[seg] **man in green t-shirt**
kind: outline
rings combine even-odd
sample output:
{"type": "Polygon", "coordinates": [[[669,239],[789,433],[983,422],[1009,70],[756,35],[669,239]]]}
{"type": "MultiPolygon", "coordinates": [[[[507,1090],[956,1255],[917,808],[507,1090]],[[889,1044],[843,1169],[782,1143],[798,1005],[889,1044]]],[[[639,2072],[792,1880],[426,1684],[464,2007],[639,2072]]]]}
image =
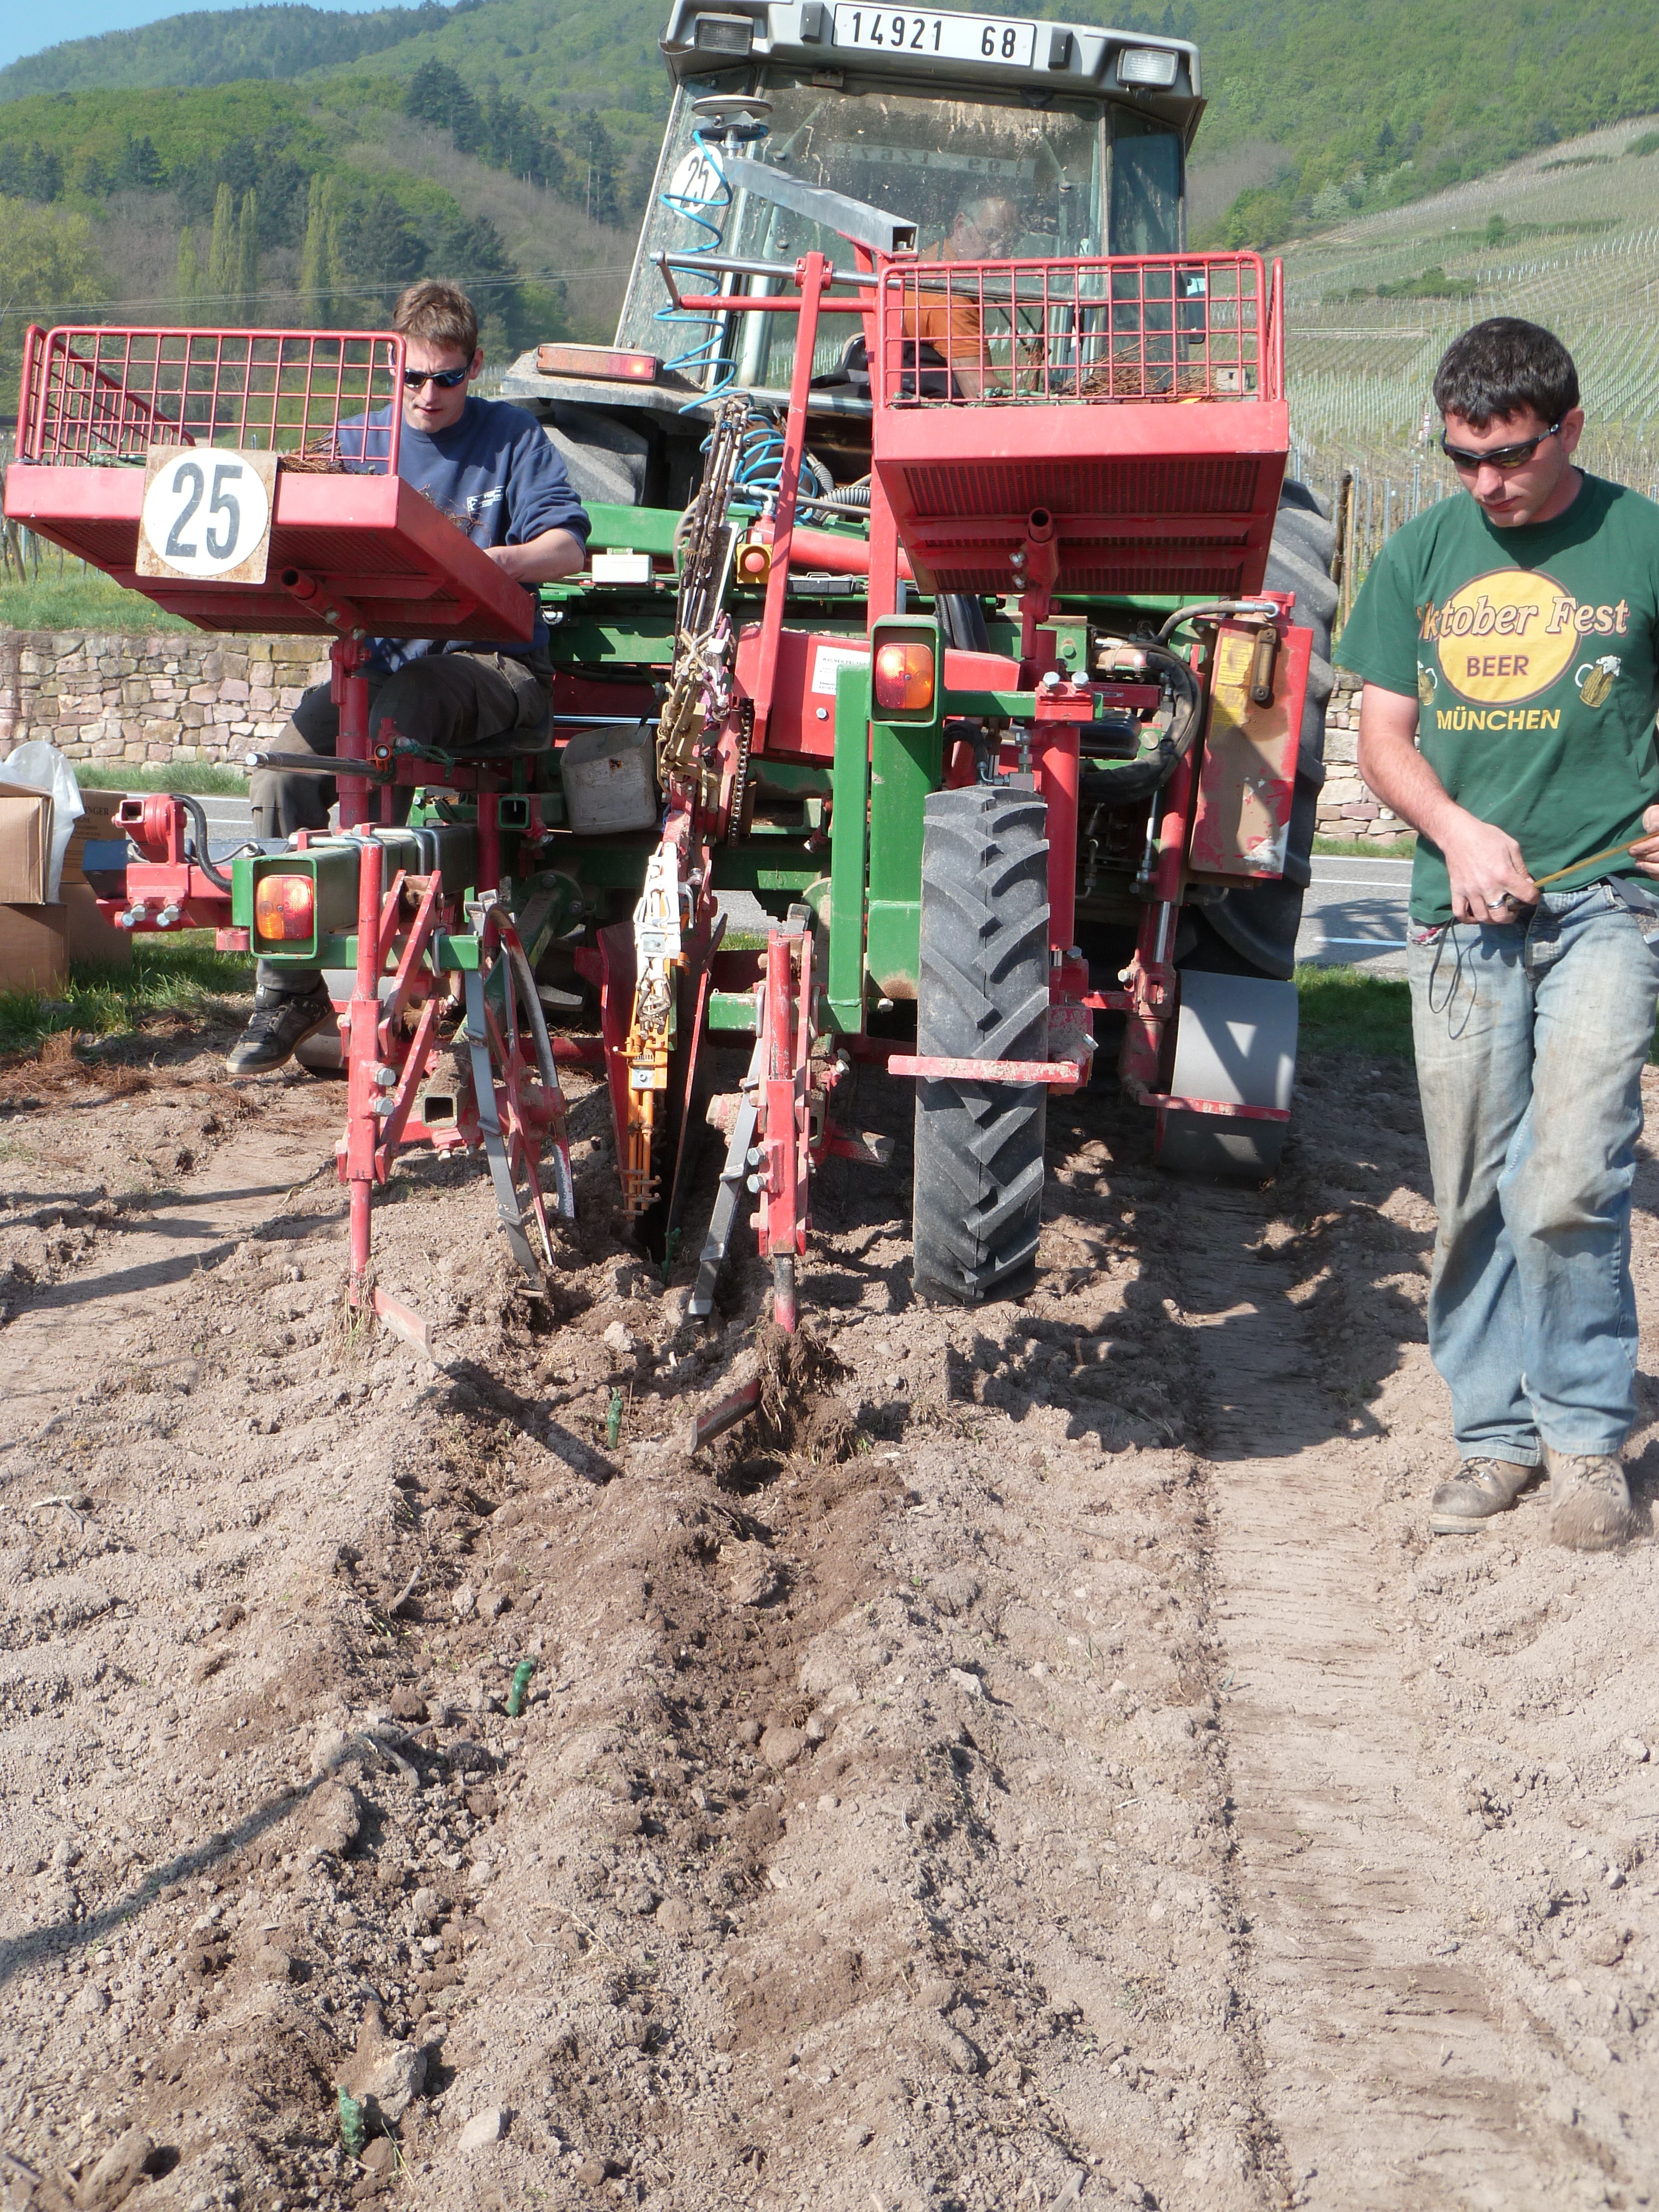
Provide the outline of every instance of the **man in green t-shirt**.
{"type": "Polygon", "coordinates": [[[1476,1530],[1547,1471],[1554,1540],[1583,1550],[1623,1544],[1633,1528],[1620,1452],[1633,1421],[1638,1327],[1629,1260],[1630,1196],[1659,985],[1659,908],[1641,881],[1658,874],[1659,506],[1572,465],[1584,421],[1573,361],[1550,331],[1502,317],[1470,329],[1447,350],[1433,382],[1445,451],[1463,487],[1392,536],[1368,573],[1335,656],[1364,678],[1358,763],[1370,789],[1418,832],[1408,950],[1415,1050],[1439,1221],[1429,1308],[1430,1350],[1450,1391],[1459,1467],[1433,1493],[1430,1526],[1437,1535],[1476,1530]]]}

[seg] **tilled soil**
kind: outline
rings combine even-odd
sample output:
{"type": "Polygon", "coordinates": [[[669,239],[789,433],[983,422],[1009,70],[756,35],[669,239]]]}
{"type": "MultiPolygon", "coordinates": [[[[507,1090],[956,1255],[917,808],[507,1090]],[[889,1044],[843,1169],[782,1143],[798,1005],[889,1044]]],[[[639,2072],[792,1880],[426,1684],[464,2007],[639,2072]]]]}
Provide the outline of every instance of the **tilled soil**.
{"type": "MultiPolygon", "coordinates": [[[[1180,2208],[1638,2205],[1659,2177],[1659,1911],[1650,1868],[1659,1832],[1651,1425],[1632,1442],[1644,1533],[1620,1556],[1553,1550],[1536,1497],[1485,1536],[1430,1543],[1423,1502],[1449,1452],[1445,1402],[1421,1343],[1431,1216],[1409,1070],[1354,1059],[1307,1066],[1287,1170],[1267,1193],[1173,1183],[1151,1167],[1146,1124],[1100,1093],[1050,1106],[1048,1215],[1036,1293],[969,1315],[916,1305],[908,1287],[905,1145],[889,1170],[826,1169],[795,1343],[769,1331],[759,1268],[734,1263],[714,1326],[697,1325],[628,1246],[601,1096],[572,1085],[578,1211],[544,1296],[516,1278],[476,1163],[409,1164],[376,1213],[377,1279],[428,1322],[432,1358],[348,1320],[336,1085],[292,1077],[234,1091],[213,1079],[218,1040],[176,1035],[136,1055],[0,1069],[0,2172],[15,2212],[276,2211],[382,2196],[429,2205],[989,2212],[1092,2203],[1180,2208]],[[761,1364],[769,1412],[694,1455],[690,1416],[761,1364]]],[[[903,1088],[869,1080],[861,1123],[904,1131],[903,1088]]],[[[1659,1250],[1645,1210],[1637,1229],[1644,1314],[1659,1250]]]]}

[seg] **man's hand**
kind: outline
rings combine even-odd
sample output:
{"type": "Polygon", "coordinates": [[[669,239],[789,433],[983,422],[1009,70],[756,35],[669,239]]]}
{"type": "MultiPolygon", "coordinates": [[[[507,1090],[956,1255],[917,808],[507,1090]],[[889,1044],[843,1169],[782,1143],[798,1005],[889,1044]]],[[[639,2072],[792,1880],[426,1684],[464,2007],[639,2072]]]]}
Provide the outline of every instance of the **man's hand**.
{"type": "Polygon", "coordinates": [[[1659,805],[1650,805],[1644,810],[1642,820],[1643,831],[1650,833],[1632,847],[1632,857],[1635,860],[1641,872],[1659,878],[1659,805]]]}
{"type": "Polygon", "coordinates": [[[488,556],[512,580],[526,586],[551,580],[575,573],[585,566],[586,552],[582,541],[571,532],[556,527],[524,544],[500,545],[484,548],[488,556]]]}
{"type": "MultiPolygon", "coordinates": [[[[1382,803],[1439,847],[1447,861],[1454,919],[1480,923],[1510,923],[1535,903],[1540,895],[1516,842],[1505,831],[1477,817],[1451,799],[1430,764],[1415,748],[1419,705],[1415,698],[1366,683],[1362,694],[1358,762],[1360,776],[1382,803]]],[[[1654,825],[1659,831],[1659,808],[1654,809],[1654,825]]]]}
{"type": "Polygon", "coordinates": [[[1507,833],[1458,806],[1449,806],[1433,832],[1447,863],[1454,919],[1480,923],[1510,923],[1535,904],[1540,895],[1528,872],[1518,845],[1507,833]]]}

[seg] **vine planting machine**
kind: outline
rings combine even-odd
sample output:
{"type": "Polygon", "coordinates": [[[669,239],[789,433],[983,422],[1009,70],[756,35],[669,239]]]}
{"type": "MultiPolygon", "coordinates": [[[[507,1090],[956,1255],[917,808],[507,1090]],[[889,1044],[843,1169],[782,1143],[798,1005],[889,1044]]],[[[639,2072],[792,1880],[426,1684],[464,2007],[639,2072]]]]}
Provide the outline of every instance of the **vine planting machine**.
{"type": "Polygon", "coordinates": [[[1254,254],[1186,248],[1182,162],[1201,110],[1197,52],[1183,41],[1034,21],[794,0],[678,0],[664,44],[676,94],[648,216],[614,346],[542,345],[504,383],[559,446],[594,523],[586,573],[540,590],[556,665],[552,720],[540,750],[440,759],[396,739],[371,753],[363,663],[372,637],[528,639],[532,602],[396,473],[402,341],[381,333],[73,328],[30,332],[7,513],[204,627],[331,635],[340,828],[216,854],[189,799],[131,798],[120,813],[131,854],[105,911],[134,931],[213,927],[221,945],[331,976],[348,1089],[338,1166],[351,1194],[351,1291],[407,1334],[422,1327],[373,1285],[371,1199],[407,1147],[483,1149],[514,1251],[534,1275],[573,1203],[559,1065],[584,1060],[607,1082],[624,1206],[666,1273],[674,1261],[700,1126],[723,1130],[726,1164],[697,1255],[692,1310],[709,1311],[718,1270],[746,1212],[791,1328],[819,1163],[885,1155],[840,1106],[860,1061],[915,1082],[915,1283],[924,1296],[966,1303],[1019,1292],[1036,1268],[1048,1093],[1094,1082],[1099,1042],[1170,1168],[1270,1176],[1290,1113],[1297,1029],[1291,962],[1314,823],[1328,672],[1330,532],[1311,496],[1285,481],[1282,276],[1254,254]],[[711,1098],[714,1049],[739,1043],[750,1057],[737,1089],[711,1098]],[[370,458],[364,419],[391,405],[392,457],[370,458]]]}

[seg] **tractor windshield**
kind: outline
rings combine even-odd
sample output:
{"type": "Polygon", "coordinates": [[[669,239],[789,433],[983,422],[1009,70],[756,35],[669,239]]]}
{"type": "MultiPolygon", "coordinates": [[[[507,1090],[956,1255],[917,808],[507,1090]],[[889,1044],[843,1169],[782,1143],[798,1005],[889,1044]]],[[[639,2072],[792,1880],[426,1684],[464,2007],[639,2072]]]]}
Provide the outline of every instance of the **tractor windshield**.
{"type": "MultiPolygon", "coordinates": [[[[1021,104],[816,88],[779,72],[756,99],[771,102],[765,136],[744,150],[793,178],[860,199],[917,224],[923,258],[1048,258],[1179,251],[1182,161],[1180,138],[1126,110],[1120,117],[1096,104],[1056,102],[1039,111],[1021,104]]],[[[705,94],[739,89],[729,79],[686,82],[679,91],[617,343],[655,351],[700,383],[714,349],[709,325],[675,314],[646,255],[661,250],[786,263],[814,248],[848,267],[853,257],[846,242],[805,218],[727,185],[720,167],[717,125],[698,118],[694,103],[705,94]]],[[[736,333],[737,381],[749,386],[787,384],[793,345],[792,319],[747,316],[736,333]]],[[[818,369],[830,367],[850,333],[832,323],[820,337],[818,369]]],[[[753,290],[771,289],[764,278],[748,280],[753,290]]],[[[695,272],[681,271],[683,288],[695,283],[695,272]]]]}

